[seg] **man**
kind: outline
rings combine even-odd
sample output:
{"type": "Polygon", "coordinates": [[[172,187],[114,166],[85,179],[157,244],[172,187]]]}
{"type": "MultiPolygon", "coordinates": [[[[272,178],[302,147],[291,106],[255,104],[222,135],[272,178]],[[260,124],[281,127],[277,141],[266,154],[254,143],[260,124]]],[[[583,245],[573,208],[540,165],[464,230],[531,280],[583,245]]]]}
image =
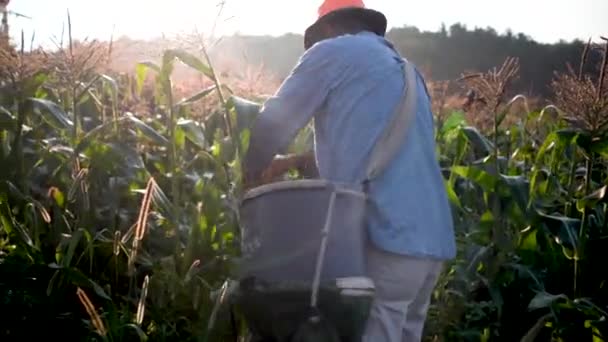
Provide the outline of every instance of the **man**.
{"type": "MultiPolygon", "coordinates": [[[[386,18],[380,13],[366,8],[361,0],[326,0],[319,9],[319,18],[305,33],[306,51],[276,94],[265,103],[251,132],[250,146],[245,161],[246,181],[253,182],[262,178],[270,179],[295,164],[301,165],[306,158],[272,160],[275,155],[282,152],[300,130],[313,118],[315,126],[315,160],[320,177],[331,181],[361,183],[372,146],[391,117],[404,91],[404,61],[385,38],[386,18]]],[[[377,342],[420,341],[431,295],[444,261],[455,257],[455,243],[450,209],[435,151],[434,127],[428,93],[422,76],[418,74],[417,107],[402,148],[386,170],[369,184],[369,194],[374,208],[368,218],[370,242],[367,253],[369,274],[376,286],[376,297],[363,340],[377,342]]]]}

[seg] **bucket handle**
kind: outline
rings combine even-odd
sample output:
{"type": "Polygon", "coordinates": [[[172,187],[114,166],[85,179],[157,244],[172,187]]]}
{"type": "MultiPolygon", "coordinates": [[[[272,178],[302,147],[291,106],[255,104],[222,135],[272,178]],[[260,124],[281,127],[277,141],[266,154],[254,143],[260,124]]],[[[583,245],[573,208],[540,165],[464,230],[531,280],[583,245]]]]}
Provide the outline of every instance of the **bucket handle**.
{"type": "Polygon", "coordinates": [[[318,300],[318,293],[320,285],[321,274],[325,257],[327,245],[327,241],[329,237],[329,234],[333,217],[334,208],[337,192],[335,188],[333,188],[331,193],[327,212],[324,226],[321,232],[322,237],[319,252],[317,257],[314,277],[312,285],[311,303],[311,307],[316,311],[318,300]]]}

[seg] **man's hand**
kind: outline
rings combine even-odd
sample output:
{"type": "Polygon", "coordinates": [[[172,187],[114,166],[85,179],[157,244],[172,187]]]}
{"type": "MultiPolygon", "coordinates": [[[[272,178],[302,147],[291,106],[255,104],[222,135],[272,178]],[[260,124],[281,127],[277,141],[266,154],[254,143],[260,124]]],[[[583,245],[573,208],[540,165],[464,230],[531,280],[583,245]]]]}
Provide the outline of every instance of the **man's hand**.
{"type": "Polygon", "coordinates": [[[276,157],[271,163],[267,169],[262,173],[260,180],[263,183],[267,183],[271,182],[282,175],[297,167],[298,160],[297,156],[291,155],[284,156],[282,155],[276,157]]]}
{"type": "Polygon", "coordinates": [[[316,175],[316,166],[313,152],[309,152],[301,155],[291,155],[277,156],[265,170],[262,174],[256,177],[255,175],[249,175],[245,180],[245,188],[246,190],[257,186],[273,182],[277,180],[277,178],[293,169],[297,170],[301,173],[309,176],[316,175]]]}

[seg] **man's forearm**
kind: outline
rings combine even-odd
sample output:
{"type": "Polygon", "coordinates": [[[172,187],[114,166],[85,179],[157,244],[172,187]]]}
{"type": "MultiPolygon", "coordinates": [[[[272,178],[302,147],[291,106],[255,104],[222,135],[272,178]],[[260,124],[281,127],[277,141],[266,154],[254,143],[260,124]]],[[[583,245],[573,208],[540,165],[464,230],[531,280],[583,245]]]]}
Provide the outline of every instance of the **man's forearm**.
{"type": "MultiPolygon", "coordinates": [[[[335,57],[340,55],[338,50],[332,46],[318,45],[305,53],[300,59],[297,65],[283,83],[275,95],[268,99],[261,110],[251,131],[251,139],[248,152],[245,161],[246,176],[250,179],[259,177],[264,170],[268,167],[274,156],[282,151],[303,127],[308,123],[324,104],[327,95],[338,80],[328,75],[339,75],[346,67],[340,58],[335,57]],[[328,73],[330,69],[332,73],[328,73]]],[[[310,173],[314,173],[310,166],[314,164],[309,154],[308,158],[303,158],[303,169],[310,173]]]]}
{"type": "Polygon", "coordinates": [[[285,136],[286,129],[281,129],[278,124],[260,117],[255,124],[251,131],[251,139],[247,153],[245,157],[245,165],[248,179],[254,179],[259,178],[268,167],[277,153],[279,153],[286,141],[289,141],[289,136],[285,136]]]}

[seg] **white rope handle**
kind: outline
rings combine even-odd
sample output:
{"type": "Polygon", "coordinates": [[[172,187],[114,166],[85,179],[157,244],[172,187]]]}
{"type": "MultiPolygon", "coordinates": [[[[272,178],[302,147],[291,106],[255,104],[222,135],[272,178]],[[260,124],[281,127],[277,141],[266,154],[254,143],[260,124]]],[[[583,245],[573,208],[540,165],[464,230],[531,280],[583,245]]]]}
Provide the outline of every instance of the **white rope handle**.
{"type": "Polygon", "coordinates": [[[337,190],[333,189],[330,197],[328,209],[324,226],[321,232],[322,239],[316,263],[314,278],[312,288],[311,303],[311,307],[316,308],[318,300],[318,292],[320,284],[321,273],[325,256],[327,246],[327,242],[333,218],[333,214],[336,196],[336,191],[337,190]]]}

